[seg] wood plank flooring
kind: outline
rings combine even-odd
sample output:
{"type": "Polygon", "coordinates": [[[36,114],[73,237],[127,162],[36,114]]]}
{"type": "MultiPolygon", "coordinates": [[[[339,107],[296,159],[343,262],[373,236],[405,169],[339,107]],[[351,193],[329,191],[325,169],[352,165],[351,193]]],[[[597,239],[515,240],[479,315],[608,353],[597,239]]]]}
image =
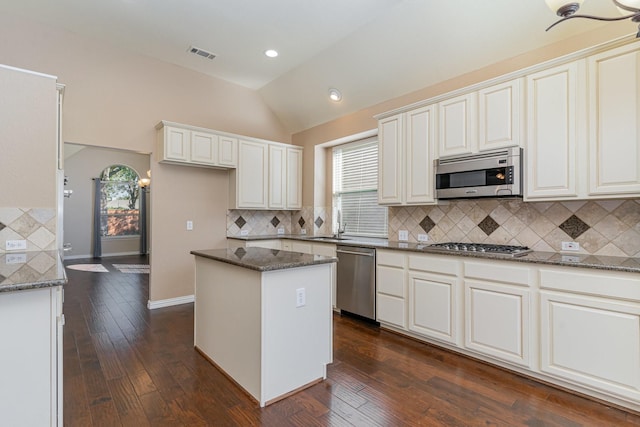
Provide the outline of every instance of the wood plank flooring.
{"type": "Polygon", "coordinates": [[[68,270],[69,284],[65,287],[64,370],[64,419],[67,426],[411,426],[639,426],[639,416],[576,396],[453,353],[390,333],[360,321],[338,315],[334,317],[334,363],[328,367],[328,379],[284,400],[262,409],[193,349],[193,304],[188,304],[150,311],[146,307],[148,296],[148,275],[120,273],[111,264],[144,264],[145,257],[119,257],[100,260],[111,273],[96,273],[68,270]]]}

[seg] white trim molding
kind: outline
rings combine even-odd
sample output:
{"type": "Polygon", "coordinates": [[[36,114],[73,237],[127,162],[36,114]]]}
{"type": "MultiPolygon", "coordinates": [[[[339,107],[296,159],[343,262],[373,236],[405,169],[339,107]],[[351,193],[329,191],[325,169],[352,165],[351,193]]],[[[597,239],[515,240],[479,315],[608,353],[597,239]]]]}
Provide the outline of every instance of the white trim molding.
{"type": "Polygon", "coordinates": [[[167,299],[154,301],[148,300],[147,308],[151,310],[189,303],[193,303],[195,300],[195,295],[189,295],[167,299]]]}

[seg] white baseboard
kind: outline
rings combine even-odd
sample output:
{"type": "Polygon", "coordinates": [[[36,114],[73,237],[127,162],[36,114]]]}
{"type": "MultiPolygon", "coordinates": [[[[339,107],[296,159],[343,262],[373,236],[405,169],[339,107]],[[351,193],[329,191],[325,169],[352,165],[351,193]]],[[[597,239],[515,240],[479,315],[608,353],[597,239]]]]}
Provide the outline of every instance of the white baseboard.
{"type": "Polygon", "coordinates": [[[147,308],[151,310],[161,308],[189,303],[193,303],[195,301],[195,297],[196,296],[192,295],[185,296],[167,299],[154,301],[148,300],[147,308]]]}

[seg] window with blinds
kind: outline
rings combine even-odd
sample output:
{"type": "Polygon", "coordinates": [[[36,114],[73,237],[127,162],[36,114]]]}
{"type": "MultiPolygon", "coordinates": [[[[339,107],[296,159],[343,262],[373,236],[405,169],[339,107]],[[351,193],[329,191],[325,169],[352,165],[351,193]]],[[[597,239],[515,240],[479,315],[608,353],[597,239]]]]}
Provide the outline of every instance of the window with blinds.
{"type": "Polygon", "coordinates": [[[376,237],[387,237],[388,209],[378,205],[377,187],[378,183],[378,145],[377,138],[368,138],[332,148],[333,150],[333,189],[334,229],[340,224],[340,228],[345,228],[345,234],[376,237]]]}

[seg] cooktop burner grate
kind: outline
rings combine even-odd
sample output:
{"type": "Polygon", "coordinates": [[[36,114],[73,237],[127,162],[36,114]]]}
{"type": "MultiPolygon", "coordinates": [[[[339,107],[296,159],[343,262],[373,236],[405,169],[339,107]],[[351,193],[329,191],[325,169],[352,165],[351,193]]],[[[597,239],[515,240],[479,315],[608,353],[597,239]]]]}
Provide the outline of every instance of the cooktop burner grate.
{"type": "Polygon", "coordinates": [[[471,252],[493,254],[500,254],[514,256],[522,256],[532,251],[531,249],[525,246],[502,245],[492,244],[480,244],[456,242],[447,242],[445,243],[439,243],[428,246],[428,248],[450,252],[471,252]]]}

